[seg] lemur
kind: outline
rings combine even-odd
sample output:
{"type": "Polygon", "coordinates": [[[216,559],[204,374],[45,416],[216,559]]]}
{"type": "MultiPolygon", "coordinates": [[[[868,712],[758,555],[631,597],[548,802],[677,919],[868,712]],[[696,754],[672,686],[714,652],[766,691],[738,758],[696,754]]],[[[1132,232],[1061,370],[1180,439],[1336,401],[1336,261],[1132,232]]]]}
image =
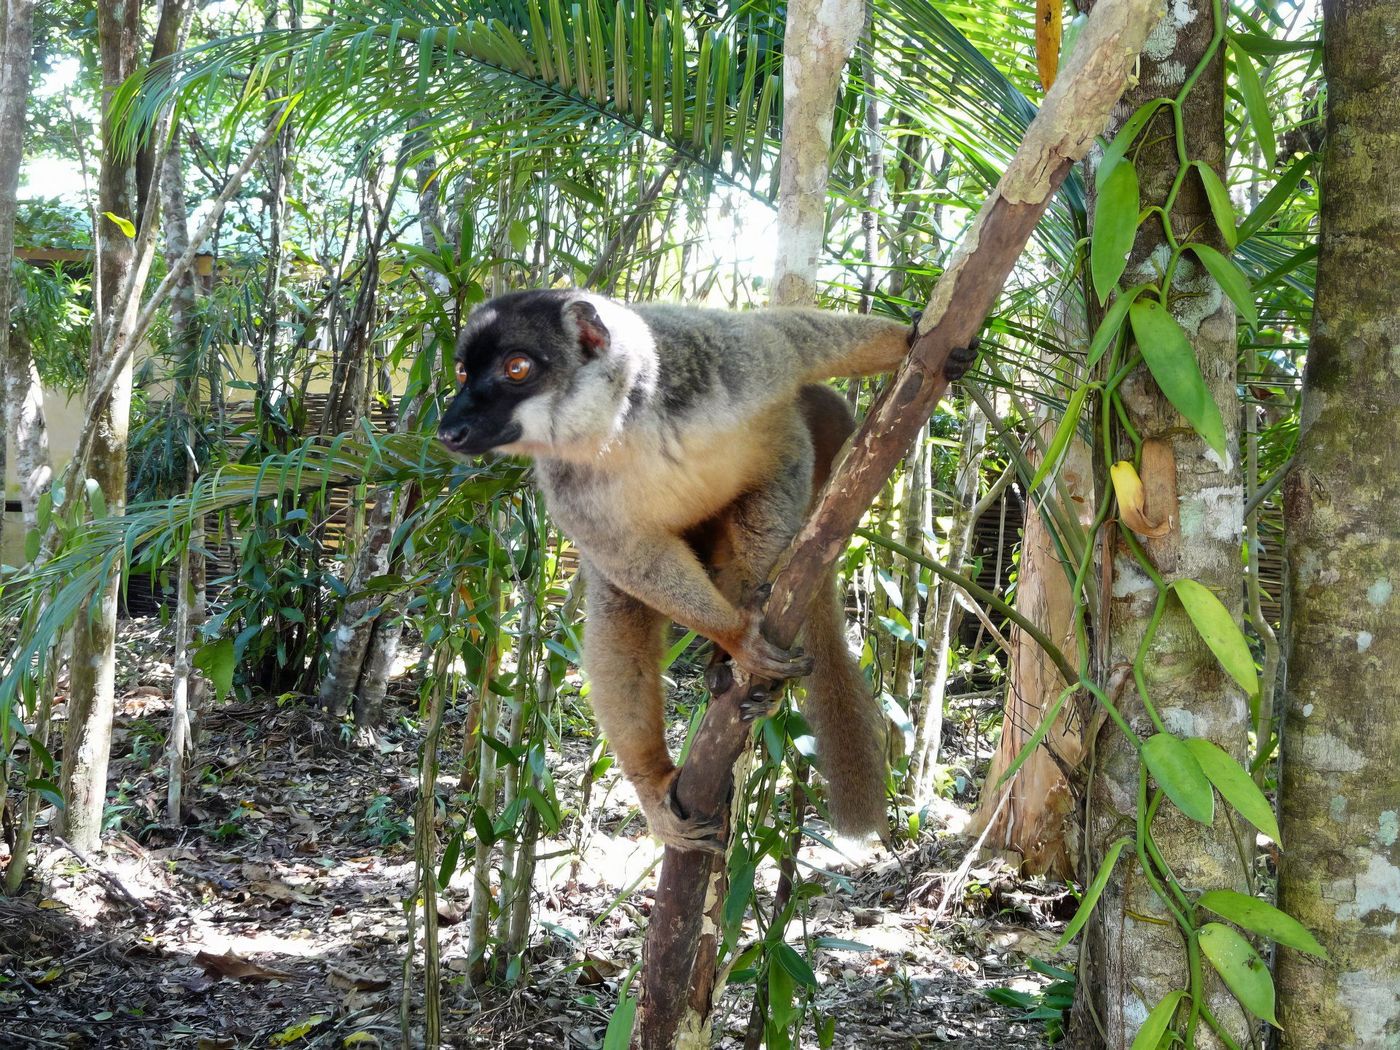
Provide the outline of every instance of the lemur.
{"type": "MultiPolygon", "coordinates": [[[[587,622],[582,656],[596,716],[637,793],[653,834],[669,846],[715,851],[724,843],[722,822],[685,814],[673,791],[678,770],[665,745],[661,664],[667,620],[697,631],[751,675],[775,681],[808,675],[804,713],[816,736],[819,767],[829,783],[829,812],[837,832],[858,838],[886,832],[884,717],[846,643],[844,613],[833,575],[813,601],[801,640],[806,650],[783,650],[761,635],[758,594],[805,516],[854,422],[846,401],[821,380],[892,371],[909,351],[912,329],[892,320],[807,309],[772,309],[735,312],[660,304],[629,305],[579,290],[536,290],[502,295],[475,309],[459,334],[455,353],[459,391],[441,420],[438,437],[452,451],[470,456],[490,451],[531,456],[553,518],[579,550],[586,579],[587,622]]],[[[971,360],[966,353],[948,365],[951,379],[971,360]]],[[[770,713],[761,694],[745,717],[770,713]]]]}

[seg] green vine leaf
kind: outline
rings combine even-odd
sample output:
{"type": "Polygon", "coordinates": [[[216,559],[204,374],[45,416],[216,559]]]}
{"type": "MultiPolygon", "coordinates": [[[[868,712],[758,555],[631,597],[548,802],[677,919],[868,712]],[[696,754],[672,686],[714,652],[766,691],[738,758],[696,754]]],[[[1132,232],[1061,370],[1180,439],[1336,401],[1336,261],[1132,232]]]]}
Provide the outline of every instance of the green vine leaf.
{"type": "Polygon", "coordinates": [[[1102,893],[1122,851],[1131,841],[1126,838],[1120,838],[1110,846],[1099,869],[1084,896],[1079,907],[1056,946],[1055,951],[1063,949],[1083,927],[1087,923],[1098,900],[1102,893]]]}
{"type": "Polygon", "coordinates": [[[1206,386],[1197,362],[1194,348],[1174,318],[1156,299],[1137,299],[1130,305],[1129,314],[1134,334],[1145,361],[1165,396],[1207,443],[1223,459],[1226,453],[1225,429],[1220,411],[1206,386]]]}
{"type": "Polygon", "coordinates": [[[1230,927],[1217,923],[1208,923],[1199,931],[1198,940],[1203,952],[1234,995],[1249,1012],[1265,1020],[1275,1027],[1279,1027],[1275,1014],[1275,992],[1271,976],[1267,965],[1243,936],[1230,927]]]}
{"type": "Polygon", "coordinates": [[[1213,592],[1195,580],[1182,579],[1174,582],[1172,586],[1196,629],[1223,667],[1249,696],[1255,696],[1259,690],[1259,682],[1254,660],[1242,631],[1228,610],[1213,592]]]}
{"type": "Polygon", "coordinates": [[[1256,327],[1259,322],[1252,289],[1248,279],[1235,263],[1214,249],[1200,243],[1191,243],[1186,246],[1197,256],[1238,310],[1248,324],[1256,327]]]}
{"type": "Polygon", "coordinates": [[[1327,960],[1327,953],[1306,928],[1291,916],[1265,901],[1250,895],[1230,890],[1213,890],[1203,894],[1198,901],[1198,905],[1252,932],[1268,938],[1293,949],[1327,960]]]}
{"type": "Polygon", "coordinates": [[[1138,296],[1151,286],[1140,284],[1119,293],[1096,330],[1090,343],[1085,364],[1085,373],[1094,366],[1110,347],[1127,318],[1129,309],[1138,296]]]}
{"type": "Polygon", "coordinates": [[[1151,774],[1166,795],[1187,817],[1209,826],[1214,819],[1214,797],[1210,782],[1191,751],[1181,739],[1169,733],[1157,733],[1142,744],[1142,758],[1151,774]]]}
{"type": "Polygon", "coordinates": [[[1109,173],[1115,169],[1146,124],[1159,107],[1170,104],[1168,98],[1158,97],[1143,104],[1124,123],[1111,143],[1105,148],[1096,173],[1096,189],[1102,191],[1104,183],[1109,173]]]}
{"type": "Polygon", "coordinates": [[[1128,254],[1131,250],[1138,223],[1140,196],[1137,174],[1131,163],[1123,160],[1118,162],[1104,180],[1096,201],[1091,246],[1091,274],[1096,294],[1101,302],[1106,302],[1126,267],[1128,254]]]}
{"type": "Polygon", "coordinates": [[[1129,1050],[1157,1050],[1162,1037],[1165,1033],[1179,1003],[1188,994],[1182,990],[1175,990],[1164,996],[1154,1007],[1138,1031],[1129,1050]]]}
{"type": "Polygon", "coordinates": [[[1281,842],[1279,828],[1272,808],[1252,778],[1235,759],[1213,742],[1200,738],[1188,738],[1185,742],[1207,777],[1227,803],[1244,818],[1275,842],[1281,842]]]}
{"type": "Polygon", "coordinates": [[[1201,161],[1192,161],[1191,166],[1197,171],[1206,193],[1213,218],[1226,243],[1231,249],[1235,248],[1240,237],[1235,225],[1234,209],[1228,191],[1212,167],[1201,161]]]}

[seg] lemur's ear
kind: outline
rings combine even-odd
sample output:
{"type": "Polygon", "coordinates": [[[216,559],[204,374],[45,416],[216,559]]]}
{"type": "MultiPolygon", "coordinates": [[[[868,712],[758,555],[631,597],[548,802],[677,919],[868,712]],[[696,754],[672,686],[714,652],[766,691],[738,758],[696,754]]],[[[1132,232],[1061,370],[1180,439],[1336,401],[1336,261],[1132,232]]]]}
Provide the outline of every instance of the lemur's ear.
{"type": "Polygon", "coordinates": [[[610,334],[593,305],[585,300],[574,300],[565,306],[565,316],[572,320],[577,329],[577,335],[580,349],[585,359],[591,360],[606,352],[610,344],[610,334]]]}

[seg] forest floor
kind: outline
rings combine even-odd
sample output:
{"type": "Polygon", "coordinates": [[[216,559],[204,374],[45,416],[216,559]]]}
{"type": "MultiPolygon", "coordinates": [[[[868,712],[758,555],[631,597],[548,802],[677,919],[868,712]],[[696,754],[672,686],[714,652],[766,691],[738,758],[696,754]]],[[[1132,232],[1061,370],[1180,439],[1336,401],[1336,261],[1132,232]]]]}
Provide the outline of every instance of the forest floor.
{"type": "MultiPolygon", "coordinates": [[[[154,620],[125,622],[120,646],[119,707],[111,784],[117,795],[103,857],[80,857],[42,829],[28,893],[0,901],[0,1047],[396,1047],[408,933],[403,903],[414,878],[410,828],[420,728],[405,717],[369,748],[349,746],[300,704],[228,703],[214,707],[205,721],[201,774],[192,778],[190,824],[176,830],[161,826],[166,782],[161,771],[170,677],[167,637],[154,620]]],[[[1050,980],[1026,969],[1026,958],[1065,963],[1052,949],[1072,904],[1062,888],[1014,879],[997,866],[972,868],[945,907],[939,905],[969,845],[954,834],[928,832],[917,844],[853,865],[820,845],[804,847],[802,860],[839,873],[809,905],[805,933],[838,943],[806,951],[799,922],[788,933],[813,966],[818,982],[800,1047],[948,1047],[1004,1050],[1045,1046],[1043,1022],[987,997],[998,986],[1033,996],[1050,980]],[[815,1034],[827,1017],[836,1020],[831,1043],[815,1034]]],[[[576,877],[569,877],[579,830],[541,844],[528,979],[513,987],[470,988],[464,974],[469,883],[460,872],[439,899],[444,1042],[450,1047],[599,1048],[623,979],[638,961],[660,850],[631,812],[627,787],[606,783],[585,832],[576,877]]],[[[716,1046],[742,1047],[752,1002],[750,985],[727,988],[715,1015],[716,1046]]],[[[563,805],[576,810],[590,745],[580,740],[553,771],[563,805]]],[[[414,969],[413,1028],[420,1032],[421,973],[414,969]]],[[[776,872],[760,872],[759,890],[772,895],[776,872]]]]}

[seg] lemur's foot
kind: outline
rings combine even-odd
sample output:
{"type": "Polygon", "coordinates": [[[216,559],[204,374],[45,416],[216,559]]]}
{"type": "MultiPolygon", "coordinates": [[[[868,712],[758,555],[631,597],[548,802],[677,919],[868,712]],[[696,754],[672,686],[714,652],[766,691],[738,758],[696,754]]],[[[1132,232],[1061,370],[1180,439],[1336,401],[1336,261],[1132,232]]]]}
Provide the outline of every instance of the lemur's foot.
{"type": "Polygon", "coordinates": [[[700,818],[689,815],[681,804],[676,794],[676,779],[680,770],[674,770],[651,788],[638,785],[638,792],[652,835],[668,846],[682,850],[715,853],[723,852],[726,841],[726,828],[723,816],[700,818]]]}
{"type": "Polygon", "coordinates": [[[979,353],[981,338],[974,336],[969,342],[967,346],[953,349],[945,362],[943,370],[944,374],[950,382],[954,382],[961,378],[971,367],[979,353]]]}
{"type": "Polygon", "coordinates": [[[761,684],[752,688],[739,702],[740,715],[743,722],[753,722],[763,718],[772,716],[778,709],[781,697],[781,688],[770,689],[767,685],[761,684]]]}

